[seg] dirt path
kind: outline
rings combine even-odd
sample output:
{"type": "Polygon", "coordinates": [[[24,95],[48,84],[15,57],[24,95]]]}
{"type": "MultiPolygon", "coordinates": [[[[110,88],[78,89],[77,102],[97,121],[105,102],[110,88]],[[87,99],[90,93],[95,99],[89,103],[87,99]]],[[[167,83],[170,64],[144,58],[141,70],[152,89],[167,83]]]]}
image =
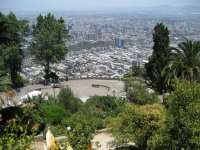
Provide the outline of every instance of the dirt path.
{"type": "Polygon", "coordinates": [[[111,135],[109,133],[103,132],[101,133],[99,133],[95,135],[92,141],[93,145],[92,144],[92,148],[96,148],[98,150],[112,150],[112,143],[114,140],[113,136],[112,138],[111,135]],[[97,141],[100,146],[98,149],[97,146],[95,144],[97,141]]]}

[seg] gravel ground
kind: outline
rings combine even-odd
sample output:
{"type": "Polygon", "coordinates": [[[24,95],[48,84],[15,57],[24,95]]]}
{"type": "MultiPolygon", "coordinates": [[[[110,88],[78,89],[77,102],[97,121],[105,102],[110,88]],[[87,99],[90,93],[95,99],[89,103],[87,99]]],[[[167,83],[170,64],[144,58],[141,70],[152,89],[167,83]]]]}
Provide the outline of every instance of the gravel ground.
{"type": "Polygon", "coordinates": [[[102,132],[97,134],[96,134],[93,139],[92,142],[93,143],[92,148],[99,150],[113,150],[111,143],[114,142],[114,138],[110,136],[112,135],[106,132],[102,132]],[[100,146],[98,149],[97,146],[94,144],[97,142],[98,142],[100,146]]]}
{"type": "MultiPolygon", "coordinates": [[[[115,91],[115,96],[119,96],[124,90],[124,83],[123,81],[115,80],[104,80],[90,79],[86,79],[84,80],[72,80],[61,82],[61,86],[65,86],[63,87],[69,86],[72,90],[75,96],[75,97],[80,98],[84,101],[89,97],[91,96],[98,95],[102,96],[105,95],[114,95],[114,92],[112,91],[115,91]],[[101,85],[108,86],[109,88],[101,86],[99,87],[92,87],[92,84],[96,84],[101,85]]],[[[60,90],[60,88],[52,88],[52,85],[45,86],[40,84],[36,84],[38,85],[29,85],[21,89],[20,91],[13,99],[18,102],[20,100],[21,96],[25,95],[28,92],[35,90],[41,90],[44,95],[46,93],[52,96],[57,96],[60,90]]]]}

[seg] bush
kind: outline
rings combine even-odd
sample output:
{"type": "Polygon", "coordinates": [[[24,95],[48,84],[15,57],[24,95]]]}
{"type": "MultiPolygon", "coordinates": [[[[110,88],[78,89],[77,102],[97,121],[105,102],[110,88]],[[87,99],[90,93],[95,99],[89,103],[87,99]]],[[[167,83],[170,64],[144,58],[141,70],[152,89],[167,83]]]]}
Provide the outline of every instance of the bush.
{"type": "MultiPolygon", "coordinates": [[[[106,127],[106,122],[101,118],[94,117],[90,117],[90,122],[91,120],[93,127],[96,129],[94,130],[102,129],[106,127]]],[[[89,117],[88,115],[87,117],[89,117]]]]}
{"type": "Polygon", "coordinates": [[[55,124],[60,124],[62,120],[66,117],[70,117],[70,112],[63,107],[62,107],[58,105],[48,105],[44,106],[44,112],[47,125],[48,124],[52,124],[57,125],[55,124]]]}
{"type": "Polygon", "coordinates": [[[0,110],[0,113],[2,116],[0,123],[1,128],[0,129],[1,133],[3,133],[4,127],[6,127],[10,121],[12,121],[17,115],[21,120],[21,125],[23,126],[27,126],[27,133],[25,134],[32,134],[32,130],[33,131],[38,133],[43,130],[45,126],[44,115],[43,111],[40,106],[39,108],[34,102],[28,102],[30,103],[26,103],[23,108],[18,106],[10,107],[8,107],[4,109],[0,110]]]}
{"type": "Polygon", "coordinates": [[[22,120],[18,117],[14,117],[12,121],[10,121],[8,125],[4,128],[4,134],[2,135],[0,135],[0,149],[11,150],[21,150],[30,149],[30,146],[33,140],[35,133],[34,135],[34,130],[31,135],[27,135],[28,129],[28,125],[29,127],[30,122],[29,122],[25,125],[22,120]]]}
{"type": "Polygon", "coordinates": [[[116,139],[119,144],[131,142],[134,142],[139,149],[141,150],[146,149],[149,147],[149,143],[156,133],[157,134],[166,129],[165,120],[166,122],[166,113],[165,109],[162,105],[158,104],[148,105],[142,105],[142,106],[128,103],[123,110],[117,117],[110,120],[110,124],[107,126],[110,128],[112,133],[116,139]]]}
{"type": "Polygon", "coordinates": [[[69,87],[65,88],[61,88],[61,89],[57,98],[58,98],[58,104],[62,106],[73,113],[77,112],[82,106],[83,102],[79,99],[74,97],[74,95],[72,91],[69,87]]]}
{"type": "Polygon", "coordinates": [[[109,116],[115,116],[117,115],[119,111],[122,107],[125,102],[122,100],[112,96],[94,96],[90,98],[85,102],[83,109],[82,109],[85,114],[91,117],[93,116],[94,117],[105,118],[109,116]]]}
{"type": "Polygon", "coordinates": [[[18,116],[22,118],[23,116],[23,109],[21,107],[15,106],[17,107],[8,107],[0,110],[0,117],[1,115],[0,122],[0,133],[3,134],[4,132],[4,128],[8,125],[9,119],[10,121],[14,119],[15,119],[16,116],[18,116]]]}
{"type": "Polygon", "coordinates": [[[23,107],[16,106],[12,107],[8,107],[0,110],[0,117],[1,115],[0,122],[0,149],[6,149],[10,150],[17,149],[30,149],[30,144],[32,143],[33,137],[35,134],[43,130],[45,125],[43,112],[39,104],[33,100],[31,103],[31,101],[27,101],[24,105],[23,107]]]}
{"type": "Polygon", "coordinates": [[[130,102],[132,102],[136,104],[142,105],[149,104],[159,103],[159,99],[156,93],[151,93],[148,91],[148,87],[144,84],[141,83],[141,81],[133,80],[129,79],[131,80],[126,80],[126,86],[127,96],[130,102]]]}
{"type": "Polygon", "coordinates": [[[170,135],[171,142],[176,149],[200,149],[200,110],[200,100],[199,102],[200,94],[200,84],[196,83],[191,83],[188,81],[182,81],[176,84],[175,85],[175,90],[173,94],[169,97],[168,102],[169,109],[169,114],[168,118],[171,118],[168,122],[169,129],[168,131],[170,135]]]}
{"type": "Polygon", "coordinates": [[[191,83],[188,81],[179,81],[178,83],[174,84],[174,87],[175,91],[169,96],[167,101],[166,101],[168,108],[168,110],[166,124],[167,127],[165,131],[164,131],[159,134],[155,134],[150,143],[149,143],[153,149],[184,149],[182,150],[189,149],[200,149],[200,110],[200,100],[199,102],[200,94],[200,84],[196,83],[191,83]]]}
{"type": "Polygon", "coordinates": [[[143,68],[139,66],[133,66],[132,70],[132,74],[133,76],[142,77],[143,76],[144,77],[145,76],[145,72],[146,72],[145,68],[143,68]]]}
{"type": "Polygon", "coordinates": [[[14,81],[13,82],[13,86],[16,87],[21,87],[28,83],[28,80],[26,79],[21,75],[19,74],[21,73],[17,73],[14,81]]]}
{"type": "Polygon", "coordinates": [[[67,136],[69,140],[69,143],[72,145],[73,149],[81,150],[85,150],[90,142],[92,138],[92,135],[95,131],[94,122],[93,124],[92,120],[82,113],[80,112],[78,112],[74,114],[68,119],[63,120],[62,125],[69,128],[70,126],[70,130],[66,130],[67,132],[67,136]]]}

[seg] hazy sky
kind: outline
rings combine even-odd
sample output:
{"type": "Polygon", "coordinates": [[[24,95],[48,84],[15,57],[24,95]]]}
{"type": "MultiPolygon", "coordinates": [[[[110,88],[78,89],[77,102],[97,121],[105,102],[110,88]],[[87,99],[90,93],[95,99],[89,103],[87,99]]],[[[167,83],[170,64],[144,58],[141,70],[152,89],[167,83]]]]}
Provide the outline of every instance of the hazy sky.
{"type": "Polygon", "coordinates": [[[134,7],[145,7],[161,5],[183,6],[186,5],[196,5],[200,6],[200,0],[1,0],[0,5],[0,10],[5,9],[16,10],[97,10],[104,9],[113,8],[113,9],[129,7],[129,8],[134,7]]]}

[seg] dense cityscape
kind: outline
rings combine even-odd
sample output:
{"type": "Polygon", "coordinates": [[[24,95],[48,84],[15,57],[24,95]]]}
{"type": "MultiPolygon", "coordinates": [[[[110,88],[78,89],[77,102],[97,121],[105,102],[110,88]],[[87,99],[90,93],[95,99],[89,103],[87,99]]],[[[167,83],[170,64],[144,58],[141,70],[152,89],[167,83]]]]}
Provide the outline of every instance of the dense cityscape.
{"type": "Polygon", "coordinates": [[[147,0],[73,0],[36,0],[32,1],[22,0],[15,1],[9,0],[2,0],[0,7],[0,150],[107,150],[200,150],[200,35],[200,5],[199,0],[147,0]]]}
{"type": "MultiPolygon", "coordinates": [[[[120,14],[101,14],[101,13],[92,15],[90,14],[84,13],[80,15],[75,13],[60,12],[54,15],[58,17],[62,16],[69,31],[70,38],[66,43],[69,47],[69,51],[65,59],[58,64],[51,64],[52,71],[57,73],[61,79],[67,76],[69,79],[84,78],[122,78],[124,74],[130,71],[130,68],[135,65],[143,67],[144,63],[148,62],[148,58],[152,52],[153,42],[152,38],[153,28],[157,23],[162,22],[166,24],[170,31],[170,45],[175,46],[185,38],[196,40],[200,38],[200,20],[198,14],[183,14],[171,15],[173,14],[156,16],[152,14],[148,15],[130,13],[120,14]],[[88,48],[83,45],[92,45],[88,48]],[[98,44],[99,42],[103,42],[103,44],[98,44]],[[80,46],[82,43],[83,47],[80,46]]],[[[24,62],[23,69],[23,73],[31,80],[38,82],[43,76],[42,68],[36,64],[30,63],[33,58],[27,58],[24,62]]],[[[38,14],[34,12],[29,14],[18,13],[17,16],[21,19],[25,19],[29,21],[30,29],[31,34],[31,27],[35,22],[38,14]]],[[[28,35],[26,36],[27,42],[24,43],[24,50],[28,51],[27,47],[28,47],[32,37],[28,35]]]]}

